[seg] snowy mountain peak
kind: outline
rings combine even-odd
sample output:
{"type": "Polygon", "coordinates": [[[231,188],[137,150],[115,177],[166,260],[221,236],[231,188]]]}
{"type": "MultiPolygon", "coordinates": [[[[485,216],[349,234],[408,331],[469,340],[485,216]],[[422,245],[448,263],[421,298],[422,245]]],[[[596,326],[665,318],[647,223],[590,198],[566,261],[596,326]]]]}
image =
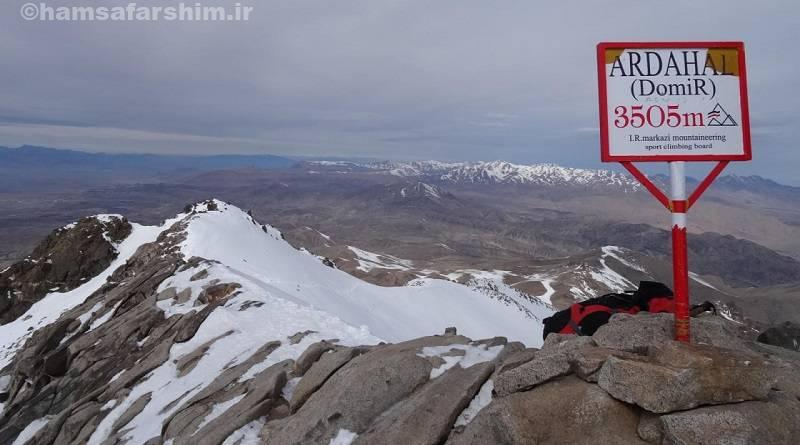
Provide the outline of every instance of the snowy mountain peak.
{"type": "Polygon", "coordinates": [[[503,161],[493,161],[491,162],[483,162],[469,163],[453,169],[442,175],[442,179],[457,182],[488,183],[507,183],[553,185],[609,185],[636,188],[638,183],[624,175],[606,170],[593,170],[563,167],[558,165],[552,164],[519,165],[503,161]]]}

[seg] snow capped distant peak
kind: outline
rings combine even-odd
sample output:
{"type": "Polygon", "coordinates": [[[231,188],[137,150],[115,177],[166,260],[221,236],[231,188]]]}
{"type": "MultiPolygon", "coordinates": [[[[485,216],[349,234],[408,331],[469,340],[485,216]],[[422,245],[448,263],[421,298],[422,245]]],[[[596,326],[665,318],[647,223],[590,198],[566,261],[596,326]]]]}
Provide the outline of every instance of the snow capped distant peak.
{"type": "Polygon", "coordinates": [[[637,187],[637,183],[624,175],[606,170],[593,170],[564,167],[553,164],[544,164],[522,165],[501,161],[494,161],[490,162],[480,162],[465,164],[442,175],[442,179],[457,182],[486,183],[508,183],[554,185],[611,185],[637,187]]]}
{"type": "Polygon", "coordinates": [[[639,183],[623,174],[601,169],[585,169],[565,167],[550,163],[526,165],[497,160],[493,161],[467,162],[449,163],[431,160],[406,162],[390,161],[363,163],[317,161],[309,164],[336,169],[344,168],[348,171],[358,170],[401,177],[428,177],[432,180],[461,183],[488,184],[527,184],[561,186],[567,185],[582,186],[612,186],[632,190],[640,188],[639,183]]]}
{"type": "Polygon", "coordinates": [[[400,198],[404,199],[415,198],[426,198],[434,200],[442,199],[443,196],[447,195],[447,192],[441,189],[440,187],[420,181],[418,181],[412,184],[402,184],[399,193],[400,198]]]}

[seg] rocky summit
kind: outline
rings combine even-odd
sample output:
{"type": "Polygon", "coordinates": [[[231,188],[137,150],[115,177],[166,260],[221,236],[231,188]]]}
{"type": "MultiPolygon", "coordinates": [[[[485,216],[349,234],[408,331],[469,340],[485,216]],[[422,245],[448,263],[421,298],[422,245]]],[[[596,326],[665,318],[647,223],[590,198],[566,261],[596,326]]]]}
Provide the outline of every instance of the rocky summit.
{"type": "Polygon", "coordinates": [[[670,314],[615,315],[591,337],[552,334],[541,343],[541,318],[552,312],[550,306],[510,293],[501,298],[459,283],[421,278],[404,287],[388,288],[369,284],[326,264],[324,259],[291,247],[274,228],[258,223],[249,214],[221,201],[205,201],[154,228],[133,224],[110,242],[114,252],[100,269],[57,291],[46,292],[0,327],[0,443],[17,444],[432,444],[800,444],[800,354],[782,340],[767,344],[754,341],[752,332],[736,322],[710,314],[692,320],[693,344],[674,343],[670,314]]]}
{"type": "Polygon", "coordinates": [[[55,290],[66,291],[74,289],[88,279],[96,275],[108,267],[117,255],[116,244],[127,237],[132,229],[130,223],[124,218],[118,215],[102,215],[84,218],[77,222],[55,230],[39,244],[29,256],[22,261],[14,264],[0,273],[0,324],[7,323],[25,312],[34,303],[39,300],[46,294],[55,290]]]}

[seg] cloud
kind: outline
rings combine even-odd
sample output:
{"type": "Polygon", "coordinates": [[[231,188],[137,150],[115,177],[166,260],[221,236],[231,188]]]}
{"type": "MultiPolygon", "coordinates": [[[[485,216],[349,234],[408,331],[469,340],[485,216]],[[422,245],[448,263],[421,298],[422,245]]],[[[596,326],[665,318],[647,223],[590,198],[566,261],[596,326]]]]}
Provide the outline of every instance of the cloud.
{"type": "MultiPolygon", "coordinates": [[[[794,175],[786,162],[800,126],[793,108],[800,98],[799,58],[787,56],[786,42],[793,42],[800,5],[795,2],[708,1],[640,2],[617,0],[602,2],[549,2],[462,0],[308,1],[251,1],[255,9],[249,22],[30,22],[20,19],[18,1],[0,4],[0,84],[0,146],[27,143],[117,151],[199,153],[222,152],[457,159],[505,158],[517,162],[556,162],[575,165],[598,165],[595,44],[604,40],[744,40],[748,49],[751,105],[755,127],[765,129],[781,121],[781,131],[755,130],[756,162],[747,168],[779,178],[794,175]]],[[[139,0],[137,4],[170,5],[172,0],[139,0]]],[[[218,0],[206,0],[208,4],[233,4],[218,0]]],[[[48,3],[74,5],[77,0],[48,3]]]]}

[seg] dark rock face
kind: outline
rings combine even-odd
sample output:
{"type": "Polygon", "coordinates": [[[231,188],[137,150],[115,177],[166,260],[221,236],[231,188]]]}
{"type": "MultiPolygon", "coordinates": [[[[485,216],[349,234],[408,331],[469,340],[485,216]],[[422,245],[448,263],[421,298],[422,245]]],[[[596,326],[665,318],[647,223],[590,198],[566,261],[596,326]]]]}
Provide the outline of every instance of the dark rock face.
{"type": "Polygon", "coordinates": [[[786,322],[780,325],[771,327],[767,329],[759,335],[757,341],[767,344],[781,347],[795,351],[800,351],[800,324],[790,322],[786,322]]]}
{"type": "Polygon", "coordinates": [[[5,324],[17,318],[46,294],[53,291],[65,292],[73,289],[106,269],[117,256],[113,243],[119,243],[130,234],[132,227],[126,219],[113,217],[101,219],[90,217],[83,219],[71,226],[55,230],[37,246],[27,258],[12,265],[0,275],[0,324],[5,324]]]}
{"type": "MultiPolygon", "coordinates": [[[[112,401],[166,360],[174,340],[190,317],[175,317],[165,320],[163,312],[156,307],[156,290],[162,281],[173,274],[183,262],[171,249],[181,238],[162,235],[156,243],[143,245],[128,262],[113,273],[108,282],[82,304],[64,313],[58,321],[35,332],[17,355],[10,373],[9,397],[0,420],[0,443],[10,443],[29,423],[46,415],[51,416],[51,421],[36,434],[32,443],[84,443],[108,412],[102,406],[112,401]],[[102,316],[110,316],[109,320],[91,332],[88,327],[102,316]],[[78,321],[78,314],[92,314],[83,322],[78,321]],[[102,306],[96,313],[88,310],[96,305],[102,306]],[[137,342],[148,337],[153,340],[141,344],[137,342]]],[[[125,415],[131,417],[147,403],[148,398],[144,397],[134,403],[125,415]]],[[[117,422],[114,426],[119,429],[125,425],[117,422]]]]}

